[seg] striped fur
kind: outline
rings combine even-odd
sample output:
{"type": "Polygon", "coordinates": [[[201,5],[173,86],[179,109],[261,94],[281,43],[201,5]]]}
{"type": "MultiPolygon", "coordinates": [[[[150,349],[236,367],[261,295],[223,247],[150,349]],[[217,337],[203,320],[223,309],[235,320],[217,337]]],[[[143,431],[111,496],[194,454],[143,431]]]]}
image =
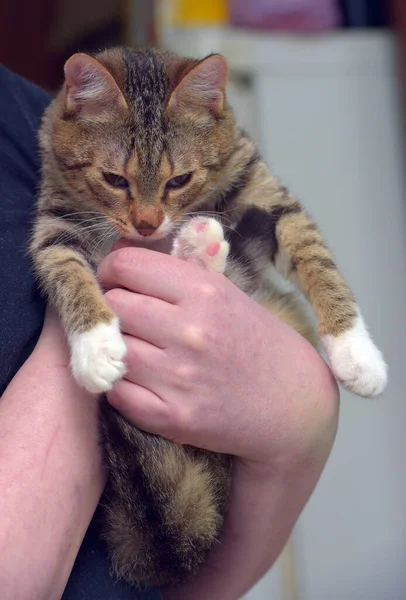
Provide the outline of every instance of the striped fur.
{"type": "MultiPolygon", "coordinates": [[[[316,344],[314,329],[295,293],[278,284],[287,278],[305,294],[318,320],[318,332],[330,356],[334,372],[351,389],[366,396],[381,392],[386,380],[386,367],[367,334],[354,298],[314,222],[300,205],[268,170],[252,140],[238,128],[225,94],[227,68],[224,59],[216,54],[201,61],[181,58],[163,51],[116,48],[94,56],[74,55],[66,64],[64,86],[44,115],[40,136],[43,159],[43,175],[31,251],[40,286],[61,317],[71,345],[73,375],[93,392],[106,391],[123,372],[124,349],[113,313],[106,306],[95,274],[99,261],[118,236],[140,241],[147,230],[152,241],[172,233],[192,214],[215,216],[224,227],[230,247],[225,274],[238,286],[316,344]]],[[[139,585],[162,584],[182,580],[194,574],[221,531],[230,479],[231,460],[192,448],[177,446],[133,428],[102,399],[101,419],[106,461],[111,474],[104,501],[105,515],[104,533],[117,575],[139,585]]]]}

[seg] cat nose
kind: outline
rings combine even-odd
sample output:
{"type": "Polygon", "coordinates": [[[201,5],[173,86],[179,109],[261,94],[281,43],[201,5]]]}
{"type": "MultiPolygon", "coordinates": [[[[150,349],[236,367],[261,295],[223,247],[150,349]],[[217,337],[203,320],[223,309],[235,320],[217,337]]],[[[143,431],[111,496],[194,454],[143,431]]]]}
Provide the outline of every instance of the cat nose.
{"type": "Polygon", "coordinates": [[[156,227],[149,227],[147,228],[137,228],[137,231],[140,235],[145,236],[149,236],[153,234],[156,230],[156,227]]]}

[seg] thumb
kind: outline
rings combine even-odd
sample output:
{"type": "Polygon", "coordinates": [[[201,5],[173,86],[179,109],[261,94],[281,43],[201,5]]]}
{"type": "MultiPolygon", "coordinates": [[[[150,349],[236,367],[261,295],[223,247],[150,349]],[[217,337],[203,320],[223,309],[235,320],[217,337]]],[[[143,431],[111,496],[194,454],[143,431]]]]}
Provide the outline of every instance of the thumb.
{"type": "Polygon", "coordinates": [[[112,247],[111,252],[124,248],[130,247],[134,247],[134,243],[133,245],[130,241],[123,239],[125,238],[121,238],[115,242],[112,247]]]}

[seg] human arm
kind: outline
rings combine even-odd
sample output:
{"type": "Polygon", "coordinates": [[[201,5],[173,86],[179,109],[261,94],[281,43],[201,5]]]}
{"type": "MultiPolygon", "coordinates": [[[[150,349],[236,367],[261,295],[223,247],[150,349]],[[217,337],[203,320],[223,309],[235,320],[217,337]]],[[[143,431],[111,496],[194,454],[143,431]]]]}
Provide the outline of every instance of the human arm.
{"type": "MultiPolygon", "coordinates": [[[[235,600],[245,593],[271,568],[282,551],[302,510],[313,492],[330,453],[336,433],[338,413],[338,400],[337,385],[320,372],[319,387],[308,401],[309,416],[314,422],[303,432],[296,431],[297,441],[279,463],[277,454],[262,462],[247,461],[240,457],[235,458],[228,513],[220,544],[213,548],[206,563],[194,581],[176,588],[163,590],[163,600],[235,600]]],[[[323,369],[323,365],[315,363],[314,367],[323,369]]],[[[290,427],[289,418],[287,414],[286,428],[290,427]]]]}
{"type": "Polygon", "coordinates": [[[95,398],[76,385],[69,371],[69,356],[62,330],[56,317],[48,314],[42,333],[35,350],[18,372],[2,396],[0,403],[0,532],[0,586],[2,600],[55,600],[61,597],[82,540],[96,507],[105,483],[105,474],[102,466],[98,444],[98,408],[95,398]]]}
{"type": "Polygon", "coordinates": [[[213,550],[206,565],[193,583],[163,592],[164,599],[235,600],[254,584],[274,562],[285,544],[295,522],[317,483],[334,441],[338,416],[338,393],[336,383],[324,362],[306,341],[239,291],[221,276],[205,273],[188,264],[143,250],[121,249],[105,259],[98,271],[106,286],[112,289],[106,296],[107,301],[120,318],[128,346],[128,373],[109,395],[109,401],[131,421],[145,429],[177,441],[235,455],[233,484],[228,515],[221,544],[213,550]]]}

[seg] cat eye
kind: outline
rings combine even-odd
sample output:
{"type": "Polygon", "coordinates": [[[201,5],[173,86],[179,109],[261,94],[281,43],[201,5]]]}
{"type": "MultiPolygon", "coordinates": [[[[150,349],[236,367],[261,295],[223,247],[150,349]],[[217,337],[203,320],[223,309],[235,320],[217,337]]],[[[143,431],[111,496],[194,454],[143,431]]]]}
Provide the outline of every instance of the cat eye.
{"type": "Polygon", "coordinates": [[[180,175],[169,180],[166,184],[166,189],[179,189],[183,187],[191,180],[192,176],[192,172],[191,172],[180,175]]]}
{"type": "Polygon", "coordinates": [[[121,188],[126,189],[130,186],[129,185],[128,181],[123,177],[117,174],[111,173],[107,173],[103,172],[103,176],[106,182],[110,185],[116,188],[121,188]]]}

